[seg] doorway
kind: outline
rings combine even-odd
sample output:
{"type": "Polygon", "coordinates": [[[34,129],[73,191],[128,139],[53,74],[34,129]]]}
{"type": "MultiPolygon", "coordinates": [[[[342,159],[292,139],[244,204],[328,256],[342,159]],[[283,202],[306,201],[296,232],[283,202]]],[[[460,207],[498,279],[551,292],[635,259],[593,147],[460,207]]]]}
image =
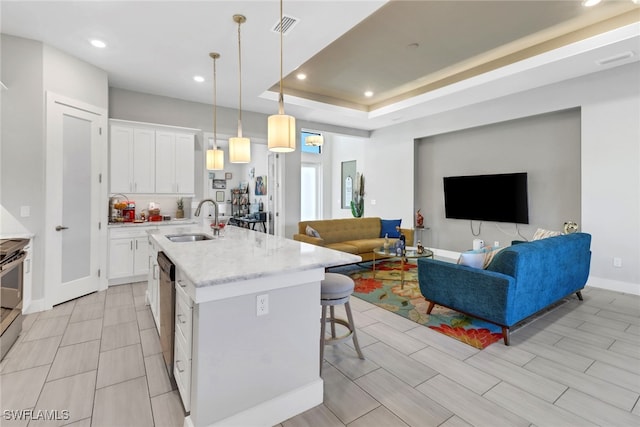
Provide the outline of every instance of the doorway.
{"type": "Polygon", "coordinates": [[[101,289],[106,289],[106,272],[102,272],[101,265],[105,265],[106,248],[107,180],[103,176],[107,163],[107,113],[103,109],[48,92],[46,96],[46,173],[45,266],[46,287],[45,298],[47,308],[101,289]]]}

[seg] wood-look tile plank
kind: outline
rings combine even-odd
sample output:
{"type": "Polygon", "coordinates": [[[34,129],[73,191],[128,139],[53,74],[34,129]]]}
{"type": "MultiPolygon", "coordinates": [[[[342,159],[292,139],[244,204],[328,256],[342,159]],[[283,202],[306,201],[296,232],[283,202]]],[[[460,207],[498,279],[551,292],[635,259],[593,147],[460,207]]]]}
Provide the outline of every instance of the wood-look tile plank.
{"type": "Polygon", "coordinates": [[[324,381],[324,396],[323,403],[329,409],[346,425],[381,405],[368,394],[332,366],[326,364],[323,368],[322,377],[324,381]]]}
{"type": "Polygon", "coordinates": [[[152,411],[154,420],[154,427],[177,427],[184,425],[185,416],[178,391],[171,391],[151,398],[152,411]]]}
{"type": "Polygon", "coordinates": [[[144,361],[140,344],[136,344],[117,348],[112,350],[101,352],[99,356],[99,365],[96,386],[97,389],[125,381],[140,377],[144,377],[146,374],[144,361]]]}
{"type": "Polygon", "coordinates": [[[367,347],[367,357],[375,363],[406,383],[414,387],[432,377],[437,375],[437,371],[418,361],[396,350],[392,347],[386,344],[380,342],[367,347]]]}
{"type": "Polygon", "coordinates": [[[577,329],[590,332],[591,333],[612,339],[621,340],[629,342],[633,344],[636,344],[640,341],[637,335],[629,333],[623,330],[618,330],[588,322],[586,322],[577,329]]]}
{"type": "Polygon", "coordinates": [[[8,373],[44,365],[50,365],[54,359],[62,338],[62,336],[56,336],[52,337],[31,341],[25,341],[15,344],[11,351],[6,357],[6,362],[3,366],[2,373],[8,373]]]}
{"type": "Polygon", "coordinates": [[[554,361],[574,370],[584,372],[595,360],[591,358],[585,357],[579,353],[572,352],[559,347],[557,343],[553,346],[545,344],[525,341],[516,345],[517,347],[527,351],[534,355],[543,357],[543,358],[554,361]]]}
{"type": "Polygon", "coordinates": [[[132,288],[132,284],[128,283],[127,284],[111,285],[107,288],[106,293],[107,291],[107,296],[109,295],[125,293],[130,295],[133,296],[132,288]]]}
{"type": "Polygon", "coordinates": [[[438,427],[472,427],[472,425],[466,422],[461,418],[455,415],[454,415],[438,427]]]}
{"type": "Polygon", "coordinates": [[[67,326],[70,316],[71,315],[62,316],[51,318],[45,318],[36,320],[23,339],[25,341],[29,341],[56,336],[63,335],[67,326]]]}
{"type": "Polygon", "coordinates": [[[281,423],[283,427],[344,427],[344,424],[324,405],[319,405],[281,423]]]}
{"type": "Polygon", "coordinates": [[[140,330],[155,328],[156,326],[151,311],[148,309],[136,311],[137,320],[138,322],[138,326],[140,330]]]}
{"type": "Polygon", "coordinates": [[[133,306],[122,306],[120,307],[108,308],[104,310],[103,327],[105,327],[133,321],[137,321],[136,311],[133,306]]]}
{"type": "Polygon", "coordinates": [[[534,358],[536,356],[531,352],[527,351],[526,347],[522,346],[512,345],[508,346],[504,345],[499,345],[503,342],[498,342],[483,349],[483,351],[493,355],[516,365],[522,366],[534,358]]]}
{"type": "Polygon", "coordinates": [[[638,325],[630,324],[625,331],[626,333],[631,334],[638,336],[640,336],[640,325],[638,325]]]}
{"type": "Polygon", "coordinates": [[[98,360],[100,345],[100,340],[96,340],[67,346],[59,348],[52,365],[48,377],[48,381],[70,376],[90,371],[96,371],[98,366],[98,360]]]}
{"type": "Polygon", "coordinates": [[[379,406],[374,410],[364,415],[353,422],[349,423],[348,427],[371,427],[375,426],[394,427],[407,427],[407,424],[383,406],[379,406]]]}
{"type": "Polygon", "coordinates": [[[415,388],[460,417],[470,425],[515,427],[517,426],[528,427],[530,422],[526,419],[512,413],[500,406],[450,379],[442,375],[437,375],[419,386],[415,388]]]}
{"type": "Polygon", "coordinates": [[[89,320],[98,319],[102,318],[104,314],[104,302],[96,302],[98,303],[84,304],[77,303],[71,315],[70,323],[80,322],[89,320]]]}
{"type": "Polygon", "coordinates": [[[145,281],[141,281],[143,282],[136,282],[131,284],[132,295],[135,297],[136,296],[145,296],[148,287],[148,283],[145,281]]]}
{"type": "Polygon", "coordinates": [[[595,427],[596,425],[587,419],[574,414],[549,402],[539,398],[517,387],[502,381],[501,383],[484,394],[484,397],[507,410],[528,420],[539,427],[577,426],[584,427],[595,427]]]}
{"type": "Polygon", "coordinates": [[[631,357],[635,358],[640,359],[640,345],[620,340],[613,343],[609,348],[609,350],[631,357]]]}
{"type": "Polygon", "coordinates": [[[105,308],[111,308],[125,306],[134,306],[133,296],[131,292],[119,292],[117,293],[108,293],[106,297],[105,308]]]}
{"type": "Polygon", "coordinates": [[[501,359],[486,353],[481,352],[466,360],[467,363],[495,377],[503,380],[549,402],[554,402],[567,388],[567,386],[539,375],[528,370],[505,361],[501,359]]]}
{"type": "Polygon", "coordinates": [[[151,408],[151,403],[147,387],[147,383],[145,377],[141,377],[96,390],[93,411],[92,427],[134,426],[139,427],[153,426],[153,418],[151,408]]]}
{"type": "Polygon", "coordinates": [[[588,345],[570,338],[564,338],[554,345],[559,348],[567,351],[571,354],[577,355],[579,354],[592,360],[595,361],[597,360],[622,369],[625,369],[631,372],[637,373],[640,365],[640,361],[636,358],[612,351],[588,345]]]}
{"type": "Polygon", "coordinates": [[[68,325],[60,345],[63,346],[100,339],[102,332],[102,319],[94,319],[81,322],[71,323],[68,325]]]}
{"type": "Polygon", "coordinates": [[[152,398],[155,396],[166,393],[172,390],[172,386],[169,378],[167,368],[162,353],[158,353],[144,358],[144,363],[149,389],[149,393],[152,398]]]}
{"type": "Polygon", "coordinates": [[[149,329],[142,330],[138,333],[141,341],[144,356],[146,357],[155,354],[162,353],[162,349],[159,336],[157,331],[154,327],[149,329]]]}
{"type": "Polygon", "coordinates": [[[383,323],[388,326],[402,332],[406,331],[415,327],[416,323],[401,316],[391,312],[382,308],[377,307],[373,309],[368,310],[364,313],[369,317],[375,319],[379,322],[383,323]]]}
{"type": "Polygon", "coordinates": [[[397,378],[383,369],[378,369],[356,380],[357,384],[398,417],[411,426],[437,426],[453,415],[453,413],[407,384],[397,378]]]}
{"type": "Polygon", "coordinates": [[[520,342],[533,341],[545,344],[552,345],[562,339],[563,335],[546,330],[537,328],[537,323],[535,323],[525,325],[517,330],[511,332],[510,339],[512,345],[520,342]]]}
{"type": "Polygon", "coordinates": [[[630,411],[640,395],[639,394],[623,388],[611,382],[605,381],[588,374],[589,370],[585,373],[573,370],[567,369],[564,366],[540,357],[525,365],[525,369],[568,386],[573,389],[580,391],[595,397],[620,408],[630,411]]]}
{"type": "Polygon", "coordinates": [[[101,351],[106,351],[121,347],[128,346],[134,344],[140,343],[141,335],[138,329],[137,319],[136,321],[114,325],[103,328],[102,332],[101,351]]]}
{"type": "Polygon", "coordinates": [[[608,319],[617,320],[631,324],[636,325],[640,325],[640,316],[635,316],[627,314],[614,311],[606,310],[599,310],[595,316],[608,319]]]}
{"type": "Polygon", "coordinates": [[[37,367],[14,372],[0,375],[0,390],[2,401],[2,409],[14,410],[33,408],[36,404],[38,398],[46,379],[49,369],[49,365],[45,365],[37,367]]]}
{"type": "Polygon", "coordinates": [[[567,316],[587,322],[591,324],[595,324],[612,329],[623,331],[629,326],[629,322],[613,319],[609,319],[605,317],[594,314],[585,313],[583,312],[574,311],[567,313],[567,316]]]}
{"type": "Polygon", "coordinates": [[[587,419],[601,426],[618,426],[623,427],[640,425],[640,417],[629,412],[608,404],[592,396],[570,388],[565,394],[559,398],[555,405],[587,419]]]}
{"type": "Polygon", "coordinates": [[[550,324],[543,329],[560,335],[584,342],[591,345],[603,348],[607,348],[614,342],[614,338],[609,337],[589,331],[581,329],[577,329],[555,324],[550,324]]]}
{"type": "Polygon", "coordinates": [[[379,322],[362,328],[363,331],[379,340],[383,341],[402,353],[408,355],[426,347],[426,344],[403,333],[384,323],[379,322]]]}
{"type": "MultiPolygon", "coordinates": [[[[358,329],[356,333],[358,341],[360,347],[363,352],[366,347],[372,344],[379,342],[379,340],[363,331],[358,329]]],[[[355,347],[352,340],[349,340],[343,343],[351,348],[355,349],[355,347]]]]}
{"type": "Polygon", "coordinates": [[[72,300],[55,306],[52,309],[41,312],[40,313],[39,319],[49,319],[54,317],[65,316],[70,316],[75,308],[76,301],[72,300]]]}
{"type": "Polygon", "coordinates": [[[416,339],[429,346],[437,349],[459,360],[464,360],[480,351],[475,348],[430,329],[430,328],[421,326],[407,331],[406,334],[416,339]]]}
{"type": "Polygon", "coordinates": [[[93,304],[100,303],[104,304],[106,297],[106,291],[98,291],[100,292],[95,292],[84,296],[76,300],[76,305],[93,304]]]}
{"type": "Polygon", "coordinates": [[[363,349],[365,360],[359,359],[355,350],[345,344],[340,345],[330,346],[325,346],[324,355],[324,359],[343,373],[344,375],[353,380],[379,368],[379,366],[372,361],[366,358],[366,351],[363,349]]]}
{"type": "Polygon", "coordinates": [[[35,408],[37,410],[68,410],[69,420],[52,420],[50,423],[45,420],[39,420],[37,426],[59,425],[81,420],[91,416],[92,412],[94,394],[96,377],[95,371],[90,371],[84,373],[59,379],[45,383],[44,387],[35,408]]]}
{"type": "Polygon", "coordinates": [[[435,371],[459,383],[464,385],[475,393],[482,394],[500,382],[499,378],[491,375],[478,368],[456,359],[452,358],[447,354],[433,347],[428,347],[410,356],[416,360],[431,368],[435,371]]]}
{"type": "Polygon", "coordinates": [[[587,375],[593,376],[618,385],[636,393],[636,397],[640,392],[640,375],[637,373],[632,373],[627,370],[624,370],[597,360],[586,372],[587,375]]]}

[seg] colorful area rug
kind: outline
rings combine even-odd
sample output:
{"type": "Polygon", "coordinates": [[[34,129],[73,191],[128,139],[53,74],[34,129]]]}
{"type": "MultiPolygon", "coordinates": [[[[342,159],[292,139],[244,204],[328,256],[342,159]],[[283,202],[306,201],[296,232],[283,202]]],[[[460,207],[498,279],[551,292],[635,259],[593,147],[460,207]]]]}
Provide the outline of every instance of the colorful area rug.
{"type": "Polygon", "coordinates": [[[421,294],[417,280],[417,265],[413,263],[406,263],[404,267],[405,271],[405,285],[401,289],[401,262],[389,260],[376,262],[375,278],[373,278],[372,266],[371,262],[331,269],[330,271],[349,275],[355,282],[354,296],[373,304],[479,349],[483,349],[493,343],[502,340],[501,327],[460,313],[454,310],[437,305],[433,309],[431,315],[426,313],[429,303],[421,294]]]}

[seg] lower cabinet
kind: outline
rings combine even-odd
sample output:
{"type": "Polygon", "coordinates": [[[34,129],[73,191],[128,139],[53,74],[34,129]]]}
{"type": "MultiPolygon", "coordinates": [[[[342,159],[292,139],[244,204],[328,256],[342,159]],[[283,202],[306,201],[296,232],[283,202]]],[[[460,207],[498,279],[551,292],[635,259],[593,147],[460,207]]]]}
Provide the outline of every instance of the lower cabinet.
{"type": "Polygon", "coordinates": [[[108,279],[111,284],[124,283],[136,280],[144,280],[149,270],[149,248],[147,230],[150,228],[141,226],[134,229],[112,229],[109,233],[109,262],[108,279]]]}
{"type": "Polygon", "coordinates": [[[179,269],[176,272],[175,330],[174,351],[174,376],[185,410],[190,411],[191,384],[192,338],[193,316],[193,302],[184,289],[188,285],[188,281],[179,269]]]}
{"type": "Polygon", "coordinates": [[[147,300],[158,331],[160,330],[160,313],[159,306],[160,302],[159,295],[159,281],[160,273],[157,258],[158,250],[151,237],[148,237],[148,262],[149,268],[147,280],[148,281],[147,300]]]}

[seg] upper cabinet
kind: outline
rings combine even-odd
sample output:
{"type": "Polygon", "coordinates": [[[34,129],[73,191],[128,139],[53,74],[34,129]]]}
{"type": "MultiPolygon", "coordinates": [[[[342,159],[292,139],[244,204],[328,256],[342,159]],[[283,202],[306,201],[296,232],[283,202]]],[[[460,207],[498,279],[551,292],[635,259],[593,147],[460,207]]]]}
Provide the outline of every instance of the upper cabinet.
{"type": "Polygon", "coordinates": [[[195,134],[198,130],[140,123],[112,120],[110,131],[110,193],[132,193],[193,195],[195,191],[195,134]]]}
{"type": "Polygon", "coordinates": [[[156,185],[156,193],[167,193],[190,194],[194,193],[195,189],[195,183],[194,179],[195,171],[195,138],[193,134],[187,134],[159,131],[156,134],[156,156],[155,160],[156,176],[155,187],[156,185]]]}
{"type": "Polygon", "coordinates": [[[110,176],[111,188],[111,193],[153,193],[155,188],[155,132],[151,130],[130,128],[131,127],[111,126],[110,156],[111,160],[110,176]]]}

